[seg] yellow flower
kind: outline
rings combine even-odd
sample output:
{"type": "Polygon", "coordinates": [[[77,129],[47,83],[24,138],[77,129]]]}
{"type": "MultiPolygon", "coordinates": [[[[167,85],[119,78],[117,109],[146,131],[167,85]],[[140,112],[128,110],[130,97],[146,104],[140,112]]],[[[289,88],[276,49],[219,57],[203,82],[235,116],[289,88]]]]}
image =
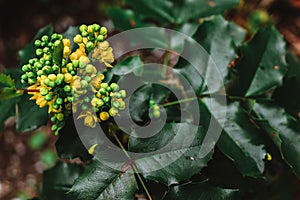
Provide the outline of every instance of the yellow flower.
{"type": "Polygon", "coordinates": [[[105,121],[109,119],[109,113],[104,111],[102,112],[101,112],[99,116],[102,121],[105,121]]]}
{"type": "Polygon", "coordinates": [[[114,60],[113,49],[110,47],[108,42],[106,41],[102,42],[99,42],[97,47],[94,51],[92,55],[92,58],[97,59],[101,62],[102,62],[108,67],[112,68],[112,65],[109,64],[115,61],[114,60]]]}
{"type": "Polygon", "coordinates": [[[93,92],[95,92],[100,89],[100,85],[101,85],[103,79],[105,78],[103,74],[99,74],[101,75],[98,75],[92,79],[92,81],[90,83],[91,88],[93,92]]]}
{"type": "Polygon", "coordinates": [[[85,112],[80,115],[79,115],[77,119],[83,118],[84,116],[84,125],[86,126],[90,126],[88,127],[94,128],[96,127],[96,123],[100,121],[99,120],[91,111],[87,111],[85,112]]]}

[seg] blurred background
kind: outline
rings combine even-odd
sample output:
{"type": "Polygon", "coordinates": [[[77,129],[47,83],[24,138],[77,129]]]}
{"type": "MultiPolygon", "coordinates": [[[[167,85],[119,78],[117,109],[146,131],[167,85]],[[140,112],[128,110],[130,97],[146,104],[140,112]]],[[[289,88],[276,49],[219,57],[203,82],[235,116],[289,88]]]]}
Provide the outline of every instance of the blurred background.
{"type": "MultiPolygon", "coordinates": [[[[83,1],[77,0],[8,0],[10,1],[0,0],[0,72],[7,68],[18,67],[18,51],[31,41],[39,29],[51,23],[54,28],[54,32],[62,33],[70,26],[78,25],[83,23],[87,24],[98,23],[107,27],[112,34],[115,33],[113,26],[107,15],[107,11],[109,7],[119,7],[123,8],[122,0],[87,0],[83,1]]],[[[15,129],[15,119],[11,118],[6,122],[4,130],[0,134],[0,199],[27,199],[38,195],[39,185],[43,170],[52,166],[57,159],[54,145],[57,138],[51,132],[49,126],[44,126],[33,132],[25,133],[17,133],[15,129]]],[[[254,31],[258,23],[271,20],[285,37],[289,48],[300,56],[300,0],[244,0],[238,8],[225,13],[226,18],[234,21],[245,28],[254,31]]]]}

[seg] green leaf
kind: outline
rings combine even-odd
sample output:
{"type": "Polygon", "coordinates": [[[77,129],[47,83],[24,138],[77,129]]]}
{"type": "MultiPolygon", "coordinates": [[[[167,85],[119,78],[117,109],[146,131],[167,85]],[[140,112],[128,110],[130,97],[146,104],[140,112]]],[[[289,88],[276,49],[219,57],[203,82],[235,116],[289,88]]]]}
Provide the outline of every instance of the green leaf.
{"type": "Polygon", "coordinates": [[[0,131],[3,130],[5,121],[10,117],[15,115],[16,113],[16,103],[20,101],[20,97],[16,97],[16,98],[1,100],[0,101],[0,108],[1,112],[0,119],[0,131]]]}
{"type": "Polygon", "coordinates": [[[75,200],[79,200],[83,199],[88,200],[102,199],[109,200],[120,199],[129,200],[134,199],[134,194],[137,189],[137,185],[135,179],[134,174],[130,172],[122,172],[118,170],[112,169],[103,164],[96,160],[91,161],[85,169],[83,174],[77,179],[68,194],[69,199],[75,200]]]}
{"type": "MultiPolygon", "coordinates": [[[[264,159],[267,153],[265,149],[264,143],[259,133],[261,132],[249,119],[247,112],[242,108],[239,102],[234,102],[227,105],[227,113],[226,120],[224,124],[223,131],[220,137],[217,145],[222,152],[234,161],[235,164],[240,171],[244,176],[261,177],[265,167],[264,159]]],[[[212,100],[216,106],[214,109],[217,113],[223,107],[218,108],[219,105],[217,101],[212,99],[212,100]]],[[[208,99],[203,100],[207,101],[208,99]]]]}
{"type": "Polygon", "coordinates": [[[269,134],[271,138],[281,151],[282,156],[285,161],[294,171],[296,175],[300,178],[300,137],[299,118],[297,120],[285,112],[284,109],[273,104],[264,102],[259,102],[254,105],[253,110],[258,117],[258,124],[262,125],[262,126],[269,134]]]}
{"type": "Polygon", "coordinates": [[[176,20],[173,15],[173,5],[172,1],[168,0],[154,0],[150,1],[144,0],[126,0],[125,2],[131,6],[136,13],[139,13],[142,19],[152,18],[162,23],[174,23],[176,20]]]}
{"type": "Polygon", "coordinates": [[[129,9],[113,8],[109,8],[108,13],[108,14],[110,18],[113,22],[115,29],[120,30],[120,31],[127,30],[133,28],[141,27],[146,25],[141,22],[139,18],[133,11],[129,9]]]}
{"type": "Polygon", "coordinates": [[[166,123],[162,129],[156,134],[149,138],[139,138],[131,136],[129,140],[129,150],[134,152],[143,153],[150,153],[140,158],[134,158],[137,167],[145,178],[163,183],[167,185],[177,184],[182,181],[189,180],[191,176],[198,173],[205,166],[212,156],[212,151],[205,155],[201,155],[201,144],[205,134],[202,128],[188,123],[166,123]]]}
{"type": "Polygon", "coordinates": [[[1,73],[0,76],[0,85],[1,89],[3,87],[14,87],[14,81],[10,76],[3,73],[1,73]]]}
{"type": "Polygon", "coordinates": [[[229,88],[229,92],[235,95],[246,96],[252,96],[261,95],[274,88],[282,84],[282,80],[287,70],[286,68],[285,55],[286,54],[285,45],[286,44],[282,36],[276,29],[273,25],[257,32],[253,39],[242,47],[242,56],[240,61],[236,67],[236,74],[237,78],[233,82],[231,88],[229,88]]]}
{"type": "Polygon", "coordinates": [[[57,160],[57,156],[55,152],[51,149],[47,149],[49,150],[46,150],[41,153],[41,157],[40,159],[42,163],[48,167],[53,166],[57,160]]]}
{"type": "Polygon", "coordinates": [[[71,115],[67,120],[64,127],[59,131],[60,134],[58,139],[55,145],[56,149],[57,152],[60,158],[67,159],[73,159],[78,157],[83,160],[86,161],[86,160],[90,160],[93,156],[89,155],[87,150],[83,144],[79,136],[78,135],[77,130],[74,123],[73,118],[71,115]]]}
{"type": "Polygon", "coordinates": [[[175,19],[177,19],[177,23],[184,23],[191,19],[195,21],[196,21],[200,18],[203,18],[211,15],[215,15],[223,13],[224,11],[234,7],[241,1],[238,0],[180,0],[175,2],[176,8],[174,12],[175,19]]]}
{"type": "Polygon", "coordinates": [[[34,45],[34,41],[37,39],[41,38],[44,35],[51,36],[52,32],[53,34],[53,29],[51,25],[48,25],[40,29],[34,38],[31,43],[27,44],[24,49],[20,50],[18,53],[20,62],[20,66],[21,66],[27,63],[30,58],[36,57],[35,52],[36,46],[34,45]]]}
{"type": "Polygon", "coordinates": [[[43,182],[42,189],[41,193],[42,199],[46,200],[61,199],[67,199],[67,195],[66,194],[70,189],[72,186],[75,179],[78,178],[82,171],[82,166],[81,166],[77,164],[58,162],[54,167],[43,172],[43,182]]]}
{"type": "Polygon", "coordinates": [[[283,82],[283,85],[275,90],[272,97],[291,114],[296,117],[297,117],[300,110],[300,94],[299,96],[300,90],[300,61],[299,57],[297,57],[290,52],[287,55],[288,71],[283,82]]]}
{"type": "Polygon", "coordinates": [[[133,72],[137,77],[143,73],[143,63],[139,56],[131,56],[133,57],[128,57],[122,61],[117,63],[112,70],[115,75],[123,76],[133,72]]]}
{"type": "Polygon", "coordinates": [[[22,96],[20,101],[17,106],[18,106],[17,124],[16,126],[18,131],[23,131],[21,132],[29,131],[33,130],[41,126],[46,124],[48,119],[48,112],[47,114],[48,109],[47,107],[41,108],[37,105],[36,105],[35,101],[28,99],[32,96],[30,95],[26,94],[22,96]]]}
{"type": "MultiPolygon", "coordinates": [[[[244,39],[246,34],[245,30],[235,24],[231,22],[226,21],[222,16],[216,16],[210,20],[205,21],[200,27],[197,32],[194,36],[195,38],[209,54],[213,62],[208,61],[205,72],[203,75],[206,79],[220,78],[210,69],[214,67],[214,63],[218,70],[224,81],[226,80],[228,73],[228,65],[230,62],[238,57],[237,53],[237,46],[239,46],[244,39]]],[[[217,91],[223,87],[224,83],[216,81],[216,82],[212,81],[212,83],[217,85],[210,85],[210,90],[213,89],[211,92],[217,91]]]]}
{"type": "Polygon", "coordinates": [[[0,100],[9,99],[17,97],[23,95],[23,91],[17,90],[14,88],[2,88],[4,89],[0,89],[0,100]]]}
{"type": "Polygon", "coordinates": [[[231,200],[236,198],[237,196],[238,190],[234,189],[226,189],[210,185],[207,181],[203,181],[205,182],[195,183],[191,183],[172,187],[165,197],[164,200],[184,199],[193,200],[207,200],[216,199],[231,200]]]}

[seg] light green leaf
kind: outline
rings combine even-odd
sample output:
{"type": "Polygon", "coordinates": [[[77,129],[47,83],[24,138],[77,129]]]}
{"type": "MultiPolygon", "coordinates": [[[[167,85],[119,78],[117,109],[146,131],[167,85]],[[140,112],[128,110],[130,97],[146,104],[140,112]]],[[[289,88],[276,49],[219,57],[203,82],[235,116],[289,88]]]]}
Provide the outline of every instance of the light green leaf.
{"type": "Polygon", "coordinates": [[[129,9],[113,8],[109,8],[108,13],[108,14],[110,18],[113,22],[115,29],[123,31],[126,30],[133,28],[141,27],[146,25],[141,22],[139,18],[134,11],[133,11],[129,9]]]}
{"type": "Polygon", "coordinates": [[[259,102],[254,105],[253,110],[258,117],[258,119],[256,119],[257,123],[261,125],[270,136],[270,137],[274,142],[280,150],[283,158],[287,164],[289,164],[296,174],[300,179],[300,130],[299,126],[300,122],[285,112],[284,109],[273,104],[269,103],[261,103],[259,102]]]}
{"type": "Polygon", "coordinates": [[[167,194],[163,199],[166,200],[184,199],[193,200],[210,200],[214,199],[231,200],[236,198],[237,196],[238,190],[236,189],[226,189],[218,187],[211,185],[206,181],[198,183],[192,183],[171,187],[170,191],[167,194]]]}
{"type": "MultiPolygon", "coordinates": [[[[240,106],[239,102],[234,102],[227,105],[227,114],[223,129],[224,130],[220,137],[217,145],[222,152],[234,161],[235,164],[240,171],[244,176],[261,177],[265,166],[264,159],[267,153],[265,149],[264,143],[259,133],[261,132],[249,119],[247,112],[240,106]]],[[[220,105],[216,100],[212,99],[216,107],[214,107],[215,112],[218,112],[218,105],[220,105]]],[[[208,99],[203,100],[208,102],[208,99]]],[[[224,108],[220,106],[220,109],[224,108]]]]}
{"type": "Polygon", "coordinates": [[[137,185],[135,179],[134,174],[128,171],[123,173],[120,171],[110,168],[96,160],[94,160],[88,164],[83,173],[75,182],[68,194],[69,199],[75,200],[79,200],[83,199],[88,200],[93,200],[97,199],[102,200],[112,200],[119,199],[130,200],[134,199],[134,194],[137,189],[137,185]]]}
{"type": "Polygon", "coordinates": [[[246,96],[252,96],[261,95],[274,88],[282,84],[282,80],[287,70],[286,68],[285,53],[286,55],[285,44],[286,44],[282,36],[276,29],[273,25],[270,27],[266,28],[259,31],[257,33],[251,41],[242,47],[242,56],[240,61],[234,70],[236,70],[236,75],[238,77],[234,80],[229,92],[235,95],[246,96]]]}
{"type": "Polygon", "coordinates": [[[0,85],[1,89],[3,87],[14,87],[14,81],[10,76],[3,73],[1,73],[0,76],[0,85]]]}
{"type": "Polygon", "coordinates": [[[201,127],[186,123],[166,123],[164,127],[155,135],[149,138],[143,138],[131,136],[129,142],[129,150],[134,152],[143,153],[151,152],[139,158],[135,158],[137,168],[138,168],[145,178],[163,183],[167,185],[177,184],[182,181],[189,180],[190,177],[199,172],[204,167],[211,158],[213,152],[211,150],[207,155],[202,155],[201,144],[205,133],[201,127]]]}

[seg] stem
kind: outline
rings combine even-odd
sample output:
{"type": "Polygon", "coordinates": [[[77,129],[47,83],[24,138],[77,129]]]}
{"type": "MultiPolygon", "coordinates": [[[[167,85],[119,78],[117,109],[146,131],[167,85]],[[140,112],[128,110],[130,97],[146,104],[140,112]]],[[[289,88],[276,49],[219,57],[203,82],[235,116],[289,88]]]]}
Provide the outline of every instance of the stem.
{"type": "Polygon", "coordinates": [[[170,52],[167,52],[166,51],[165,56],[163,64],[163,65],[162,75],[165,79],[167,75],[168,66],[170,57],[170,52]]]}
{"type": "MultiPolygon", "coordinates": [[[[130,166],[132,166],[133,170],[136,174],[142,186],[145,191],[147,196],[150,199],[148,200],[152,200],[152,198],[144,182],[141,177],[137,168],[134,163],[130,166]]],[[[112,134],[115,139],[122,150],[128,159],[131,159],[130,155],[129,155],[121,142],[113,130],[112,134]]]]}
{"type": "Polygon", "coordinates": [[[165,107],[166,107],[179,104],[181,103],[193,101],[199,98],[197,97],[191,97],[193,98],[188,98],[180,100],[167,103],[163,104],[161,105],[165,107]]]}

